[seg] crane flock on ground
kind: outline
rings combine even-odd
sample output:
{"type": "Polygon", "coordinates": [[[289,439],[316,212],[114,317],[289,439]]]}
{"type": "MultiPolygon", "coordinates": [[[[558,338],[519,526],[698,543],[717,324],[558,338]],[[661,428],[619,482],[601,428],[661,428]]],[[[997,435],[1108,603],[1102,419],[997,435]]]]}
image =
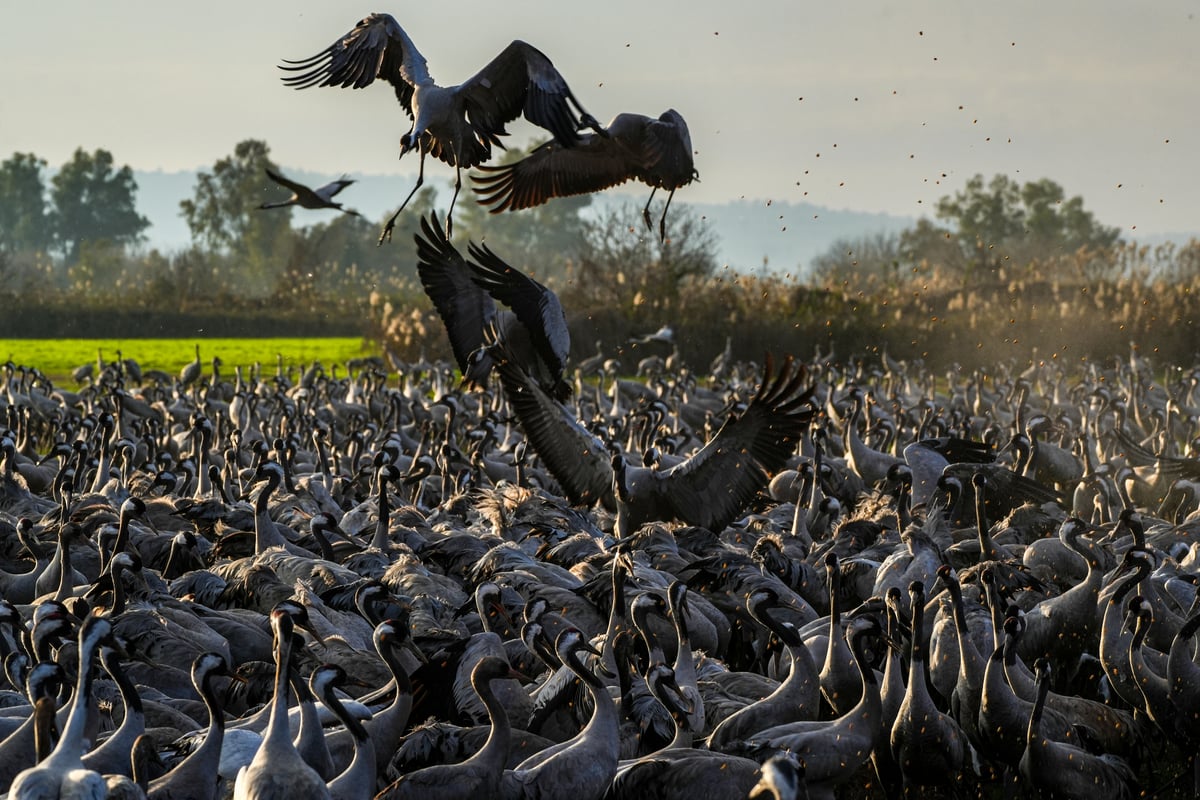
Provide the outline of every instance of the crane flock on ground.
{"type": "MultiPolygon", "coordinates": [[[[343,365],[251,366],[224,373],[218,356],[174,376],[101,355],[78,389],[55,385],[34,367],[5,363],[0,459],[0,649],[0,783],[12,798],[49,797],[674,797],[702,788],[710,797],[1194,796],[1199,728],[1200,366],[1164,382],[1138,354],[1068,373],[1055,364],[947,376],[881,358],[824,356],[660,369],[632,381],[611,361],[594,382],[571,370],[572,396],[560,403],[491,327],[491,372],[464,386],[458,364],[364,359],[343,365]]],[[[445,230],[430,218],[423,234],[436,241],[445,230]]]]}
{"type": "MultiPolygon", "coordinates": [[[[0,789],[10,798],[270,799],[525,798],[764,798],[1037,796],[1071,798],[1194,797],[1200,787],[1200,397],[1200,367],[1162,372],[1138,353],[1069,369],[1059,361],[943,375],[881,355],[788,357],[738,362],[729,347],[708,366],[684,364],[669,323],[623,352],[668,348],[626,378],[616,352],[572,360],[564,314],[553,293],[482,244],[452,245],[450,226],[429,215],[416,237],[417,270],[450,340],[455,363],[368,357],[343,364],[225,366],[215,354],[172,375],[102,354],[67,387],[30,365],[5,362],[0,410],[0,789]]],[[[531,118],[561,122],[545,160],[607,144],[575,135],[566,86],[541,53],[518,41],[462,89],[438,90],[403,30],[387,15],[372,15],[326,52],[296,66],[296,85],[364,85],[385,76],[416,120],[407,145],[459,167],[478,165],[513,114],[513,98],[482,91],[537,73],[554,88],[531,118]],[[480,149],[460,151],[460,134],[468,124],[480,149]]],[[[519,207],[544,194],[514,170],[491,185],[519,207]]]]}

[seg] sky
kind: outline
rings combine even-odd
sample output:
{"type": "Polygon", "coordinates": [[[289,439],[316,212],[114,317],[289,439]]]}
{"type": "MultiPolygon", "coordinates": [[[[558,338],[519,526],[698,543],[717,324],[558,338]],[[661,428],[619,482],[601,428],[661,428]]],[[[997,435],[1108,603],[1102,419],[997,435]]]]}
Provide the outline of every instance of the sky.
{"type": "MultiPolygon", "coordinates": [[[[286,89],[276,64],[316,54],[373,10],[392,12],[420,49],[439,84],[456,84],[471,76],[514,38],[525,39],[549,55],[584,106],[602,122],[625,110],[652,115],[674,107],[688,120],[700,181],[679,191],[675,200],[718,203],[729,200],[786,201],[914,217],[932,216],[937,199],[961,189],[971,175],[1004,173],[1021,182],[1050,178],[1125,237],[1200,230],[1200,6],[1192,0],[1149,3],[1012,1],[1001,3],[859,0],[853,2],[616,0],[583,4],[527,0],[361,6],[317,0],[169,3],[146,0],[58,0],[48,3],[6,3],[0,17],[6,68],[0,71],[0,157],[32,151],[56,169],[79,147],[110,149],[117,163],[143,170],[207,170],[244,138],[264,139],[280,166],[322,172],[396,177],[397,198],[404,196],[418,164],[413,154],[398,161],[399,139],[410,125],[386,83],[362,89],[286,89]]],[[[527,145],[540,131],[524,122],[510,126],[513,144],[527,145]]],[[[451,169],[431,159],[426,179],[451,177],[451,169]]]]}

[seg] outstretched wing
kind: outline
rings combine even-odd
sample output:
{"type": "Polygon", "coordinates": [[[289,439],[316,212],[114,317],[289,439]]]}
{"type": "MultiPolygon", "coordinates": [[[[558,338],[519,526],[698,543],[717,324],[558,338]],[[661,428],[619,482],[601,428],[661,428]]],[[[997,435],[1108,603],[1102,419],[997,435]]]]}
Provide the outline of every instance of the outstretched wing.
{"type": "Polygon", "coordinates": [[[989,520],[993,522],[1006,516],[1015,509],[1026,503],[1038,504],[1053,503],[1063,504],[1066,499],[1060,492],[1033,479],[1024,476],[1000,464],[960,462],[948,464],[943,470],[943,476],[957,478],[963,493],[959,505],[966,513],[973,513],[975,496],[972,478],[978,472],[983,474],[987,481],[987,490],[985,494],[985,510],[989,520]]]}
{"type": "Polygon", "coordinates": [[[495,299],[508,306],[527,330],[538,355],[546,364],[556,382],[561,381],[566,368],[570,347],[570,336],[564,312],[557,296],[545,286],[509,265],[485,245],[468,245],[468,253],[474,263],[468,262],[476,283],[495,299]]]}
{"type": "Polygon", "coordinates": [[[529,442],[572,503],[590,506],[598,500],[613,511],[612,485],[613,478],[609,454],[600,440],[589,432],[562,404],[555,401],[529,376],[501,341],[491,347],[496,368],[505,395],[529,442]]]}
{"type": "Polygon", "coordinates": [[[406,33],[390,14],[373,13],[360,21],[352,30],[312,57],[296,61],[285,60],[279,68],[295,74],[283,77],[284,84],[297,89],[319,86],[362,88],[368,86],[377,78],[387,81],[393,86],[398,100],[411,119],[413,90],[415,85],[431,80],[425,60],[406,33]]]}
{"type": "Polygon", "coordinates": [[[572,147],[579,139],[580,113],[584,113],[565,80],[546,55],[536,48],[520,40],[515,40],[475,75],[458,87],[469,121],[482,140],[502,147],[498,137],[506,134],[504,126],[522,114],[531,122],[549,131],[560,144],[572,147]]]}
{"type": "Polygon", "coordinates": [[[417,246],[419,276],[426,293],[432,301],[445,326],[452,350],[460,370],[469,383],[477,383],[476,375],[487,376],[487,364],[472,364],[472,356],[484,346],[483,330],[497,317],[493,299],[472,280],[472,273],[465,260],[449,241],[435,214],[431,213],[430,217],[421,219],[421,233],[413,235],[417,246]]]}
{"type": "Polygon", "coordinates": [[[327,201],[355,182],[353,179],[342,178],[326,184],[315,190],[316,194],[323,199],[327,201]]]}
{"type": "Polygon", "coordinates": [[[491,214],[540,206],[551,199],[600,191],[627,181],[635,176],[631,170],[629,154],[620,142],[593,133],[582,136],[579,145],[567,148],[552,140],[538,147],[523,159],[510,164],[495,166],[479,165],[480,174],[470,174],[481,203],[490,207],[491,214]]]}
{"type": "Polygon", "coordinates": [[[815,387],[801,390],[806,373],[789,356],[775,374],[773,360],[768,354],[762,385],[742,415],[728,418],[719,431],[704,447],[685,461],[663,473],[662,494],[669,499],[677,518],[718,533],[736,518],[767,483],[771,475],[784,467],[814,415],[811,399],[815,387]]]}
{"type": "Polygon", "coordinates": [[[481,203],[489,206],[492,213],[534,207],[554,198],[600,191],[632,179],[637,179],[649,185],[671,188],[690,182],[694,171],[690,139],[685,122],[677,112],[669,110],[656,119],[639,114],[623,113],[614,118],[603,134],[589,134],[581,137],[577,145],[567,148],[554,141],[544,144],[519,161],[503,166],[480,166],[482,175],[471,175],[481,203]]]}
{"type": "Polygon", "coordinates": [[[270,179],[280,185],[288,189],[298,196],[313,196],[313,191],[308,187],[292,180],[276,172],[267,166],[264,170],[270,179]]]}

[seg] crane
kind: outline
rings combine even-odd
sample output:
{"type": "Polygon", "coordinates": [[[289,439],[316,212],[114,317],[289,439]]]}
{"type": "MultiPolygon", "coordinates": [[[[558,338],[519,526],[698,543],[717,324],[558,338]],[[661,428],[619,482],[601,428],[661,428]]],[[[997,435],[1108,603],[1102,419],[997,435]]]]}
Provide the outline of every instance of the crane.
{"type": "Polygon", "coordinates": [[[429,73],[426,60],[402,27],[390,14],[372,13],[322,51],[307,59],[286,62],[279,67],[294,74],[283,77],[284,84],[299,89],[317,86],[364,88],[379,78],[393,85],[398,101],[414,123],[401,138],[400,157],[415,149],[420,157],[417,182],[400,207],[387,222],[378,241],[390,240],[396,219],[423,182],[424,160],[430,154],[456,169],[455,190],[446,216],[447,236],[451,236],[453,207],[462,184],[461,170],[479,165],[491,158],[493,145],[504,149],[499,137],[506,135],[505,125],[523,114],[527,120],[549,131],[562,147],[574,147],[579,141],[578,131],[585,126],[600,131],[599,123],[581,107],[565,80],[545,54],[528,43],[516,39],[470,79],[456,86],[440,87],[429,73]]]}

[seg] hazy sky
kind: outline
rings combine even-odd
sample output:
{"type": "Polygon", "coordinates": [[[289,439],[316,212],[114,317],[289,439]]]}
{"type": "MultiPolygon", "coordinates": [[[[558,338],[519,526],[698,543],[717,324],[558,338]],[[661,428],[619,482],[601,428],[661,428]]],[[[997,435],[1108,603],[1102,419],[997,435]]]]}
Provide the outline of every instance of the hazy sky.
{"type": "MultiPolygon", "coordinates": [[[[118,163],[149,170],[208,169],[244,138],[264,138],[281,166],[352,175],[416,175],[416,156],[397,161],[399,138],[409,124],[386,83],[363,89],[287,89],[280,83],[279,60],[314,55],[374,9],[394,14],[425,56],[434,77],[447,86],[469,77],[514,38],[523,38],[549,54],[585,107],[603,121],[624,110],[655,115],[672,106],[688,120],[702,182],[681,190],[676,199],[712,202],[737,199],[805,201],[840,208],[919,216],[975,173],[1006,173],[1021,181],[1050,177],[1124,235],[1200,230],[1200,7],[1186,0],[1149,3],[1090,2],[801,2],[797,0],[545,2],[429,2],[371,6],[307,0],[187,3],[57,0],[6,4],[0,18],[6,65],[0,72],[0,158],[30,150],[57,167],[78,147],[110,149],[118,163]]],[[[536,130],[523,123],[511,126],[516,144],[525,144],[536,130]]],[[[451,170],[431,160],[427,178],[446,178],[451,170]]],[[[398,200],[410,184],[396,181],[398,200]]]]}

